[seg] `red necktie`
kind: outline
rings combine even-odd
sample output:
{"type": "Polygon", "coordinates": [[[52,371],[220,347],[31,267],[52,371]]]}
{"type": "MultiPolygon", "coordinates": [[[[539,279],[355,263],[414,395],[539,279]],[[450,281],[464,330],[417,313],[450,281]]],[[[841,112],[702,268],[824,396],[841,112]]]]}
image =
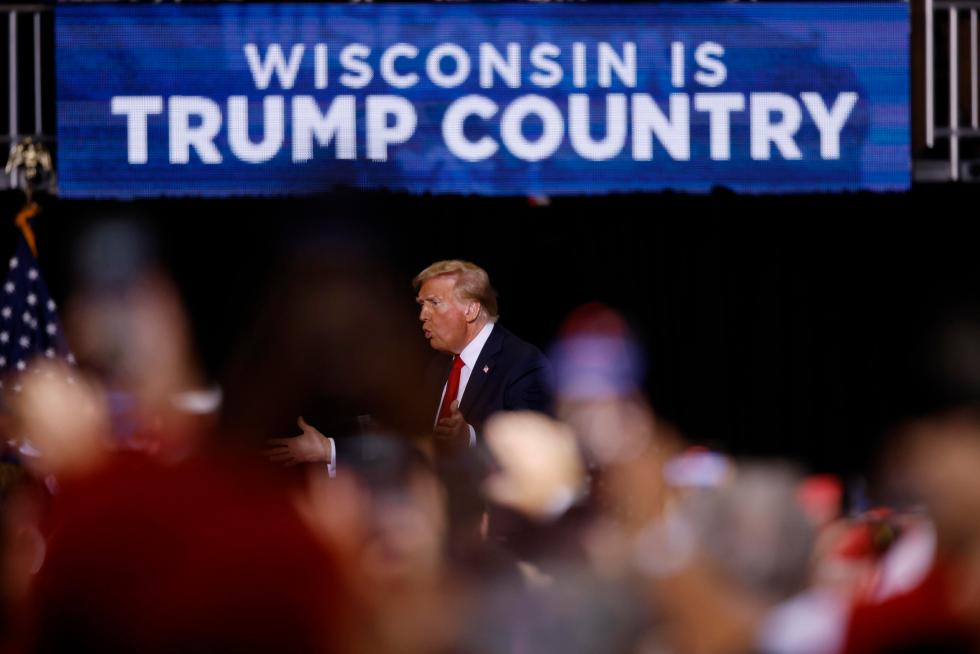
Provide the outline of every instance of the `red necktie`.
{"type": "Polygon", "coordinates": [[[464,364],[463,360],[457,355],[454,359],[452,368],[447,382],[444,396],[437,420],[441,420],[447,418],[451,415],[451,405],[456,399],[460,384],[461,370],[464,364]]]}

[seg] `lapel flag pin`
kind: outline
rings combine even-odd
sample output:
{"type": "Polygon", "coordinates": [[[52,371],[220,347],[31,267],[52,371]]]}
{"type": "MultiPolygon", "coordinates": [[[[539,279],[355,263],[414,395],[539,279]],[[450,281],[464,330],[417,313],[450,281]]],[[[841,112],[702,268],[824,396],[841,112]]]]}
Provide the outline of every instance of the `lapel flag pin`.
{"type": "Polygon", "coordinates": [[[487,365],[485,365],[483,369],[483,371],[486,375],[489,371],[489,366],[487,365]]]}

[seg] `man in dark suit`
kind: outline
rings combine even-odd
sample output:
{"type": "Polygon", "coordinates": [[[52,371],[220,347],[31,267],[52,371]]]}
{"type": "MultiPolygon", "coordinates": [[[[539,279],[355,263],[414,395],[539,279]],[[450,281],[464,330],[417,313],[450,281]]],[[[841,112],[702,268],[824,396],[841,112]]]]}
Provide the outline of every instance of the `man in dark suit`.
{"type": "Polygon", "coordinates": [[[551,366],[540,350],[519,338],[496,322],[498,317],[496,294],[485,271],[472,263],[457,260],[435,262],[414,278],[423,331],[431,346],[442,354],[429,367],[426,379],[437,442],[452,449],[476,445],[485,420],[494,412],[510,410],[531,410],[548,413],[551,409],[553,389],[551,366]]]}
{"type": "MultiPolygon", "coordinates": [[[[437,447],[441,454],[459,454],[476,449],[484,422],[492,413],[509,410],[530,410],[551,413],[553,392],[552,368],[540,351],[496,323],[498,316],[496,294],[485,271],[472,263],[456,260],[435,262],[414,278],[423,332],[432,347],[441,354],[428,367],[425,382],[437,447]]],[[[332,469],[337,459],[334,440],[299,418],[300,436],[270,440],[267,453],[271,460],[286,464],[327,462],[332,469]]]]}
{"type": "Polygon", "coordinates": [[[436,467],[448,491],[448,508],[451,527],[450,548],[455,559],[464,560],[483,550],[480,543],[490,540],[503,546],[505,538],[499,527],[501,513],[491,511],[480,493],[481,482],[495,465],[480,435],[486,420],[499,411],[528,410],[551,413],[553,399],[553,374],[550,364],[541,352],[497,323],[498,314],[496,296],[485,271],[472,263],[457,260],[435,262],[414,278],[423,332],[430,344],[439,354],[429,366],[425,380],[435,439],[436,467]]]}

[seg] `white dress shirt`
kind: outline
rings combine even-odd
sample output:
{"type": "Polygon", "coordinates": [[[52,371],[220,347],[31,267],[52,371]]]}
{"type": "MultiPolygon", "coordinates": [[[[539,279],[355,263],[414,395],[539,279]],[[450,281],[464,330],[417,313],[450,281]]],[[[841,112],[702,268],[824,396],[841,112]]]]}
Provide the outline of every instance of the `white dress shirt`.
{"type": "MultiPolygon", "coordinates": [[[[462,360],[463,365],[460,371],[460,382],[456,400],[460,400],[464,397],[464,393],[474,368],[494,326],[494,322],[488,322],[458,356],[462,360]]],[[[474,428],[468,424],[470,435],[470,446],[475,445],[476,437],[474,428]]],[[[438,407],[441,409],[446,390],[446,384],[444,383],[438,407]]],[[[434,423],[438,423],[438,408],[434,423]]]]}
{"type": "Polygon", "coordinates": [[[335,440],[331,437],[327,437],[329,448],[329,455],[330,459],[327,468],[329,477],[333,479],[336,475],[337,469],[337,463],[336,459],[337,457],[335,440]]]}

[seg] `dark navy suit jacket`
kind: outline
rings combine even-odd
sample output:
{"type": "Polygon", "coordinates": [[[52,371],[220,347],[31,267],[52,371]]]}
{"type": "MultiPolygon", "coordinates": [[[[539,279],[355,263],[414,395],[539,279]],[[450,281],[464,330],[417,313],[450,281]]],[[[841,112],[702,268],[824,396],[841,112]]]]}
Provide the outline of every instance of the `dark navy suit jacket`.
{"type": "MultiPolygon", "coordinates": [[[[539,349],[519,338],[499,324],[495,324],[474,366],[459,405],[460,413],[479,435],[487,418],[497,411],[530,410],[551,414],[553,407],[553,393],[554,383],[551,365],[539,349]]],[[[426,376],[427,392],[431,400],[431,414],[434,420],[439,407],[442,392],[451,368],[452,356],[440,355],[430,365],[426,376]]]]}
{"type": "MultiPolygon", "coordinates": [[[[493,458],[489,453],[481,436],[484,424],[491,415],[499,411],[530,410],[551,414],[553,407],[553,373],[550,363],[538,349],[496,323],[474,366],[460,402],[460,412],[477,433],[476,448],[464,447],[448,457],[437,457],[437,469],[448,491],[450,522],[457,535],[449,539],[455,543],[467,543],[479,532],[483,515],[488,509],[480,493],[480,482],[496,467],[493,458]]],[[[452,362],[451,355],[439,355],[429,367],[425,378],[433,422],[438,410],[443,388],[448,378],[452,362]]],[[[497,520],[490,518],[491,533],[497,520]]]]}

